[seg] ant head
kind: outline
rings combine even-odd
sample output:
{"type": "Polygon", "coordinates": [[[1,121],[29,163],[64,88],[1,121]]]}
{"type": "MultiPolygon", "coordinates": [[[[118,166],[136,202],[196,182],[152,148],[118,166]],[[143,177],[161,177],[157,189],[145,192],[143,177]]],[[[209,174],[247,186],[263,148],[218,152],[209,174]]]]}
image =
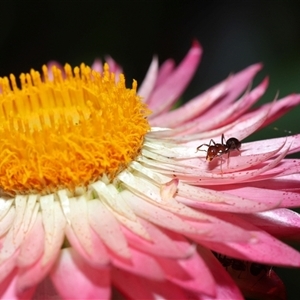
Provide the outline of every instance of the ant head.
{"type": "Polygon", "coordinates": [[[207,153],[206,160],[210,162],[211,161],[217,156],[218,156],[219,151],[217,147],[215,146],[210,146],[207,151],[207,153]]]}

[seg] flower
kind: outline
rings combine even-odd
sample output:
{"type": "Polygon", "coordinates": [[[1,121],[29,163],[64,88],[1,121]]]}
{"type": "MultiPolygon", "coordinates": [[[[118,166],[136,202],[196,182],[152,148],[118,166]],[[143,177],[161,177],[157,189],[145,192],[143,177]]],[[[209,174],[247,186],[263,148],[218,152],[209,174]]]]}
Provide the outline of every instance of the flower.
{"type": "Polygon", "coordinates": [[[109,58],[106,66],[97,60],[91,68],[83,65],[73,70],[66,64],[63,73],[58,65],[50,70],[43,66],[43,80],[35,70],[20,77],[22,89],[18,88],[13,75],[0,81],[2,91],[0,120],[1,150],[0,179],[1,192],[0,227],[1,232],[0,269],[0,299],[21,297],[51,299],[56,292],[64,299],[110,299],[112,286],[131,299],[239,299],[243,297],[236,283],[246,295],[272,299],[284,297],[284,286],[269,265],[300,267],[300,253],[278,239],[299,238],[300,228],[300,216],[287,208],[300,206],[300,159],[285,159],[285,155],[300,150],[300,135],[241,144],[240,152],[226,145],[231,136],[241,141],[255,131],[269,123],[300,102],[300,95],[295,94],[251,110],[251,106],[264,94],[268,83],[267,79],[252,90],[247,88],[262,65],[256,64],[230,77],[177,109],[170,110],[191,79],[197,67],[202,51],[198,43],[194,43],[188,54],[177,68],[170,59],[158,68],[158,60],[154,58],[144,81],[138,91],[144,102],[136,94],[136,82],[127,90],[120,67],[109,58]],[[207,148],[198,146],[208,143],[219,151],[210,163],[205,160],[207,148]],[[222,264],[233,276],[237,283],[227,273],[222,264]]]}

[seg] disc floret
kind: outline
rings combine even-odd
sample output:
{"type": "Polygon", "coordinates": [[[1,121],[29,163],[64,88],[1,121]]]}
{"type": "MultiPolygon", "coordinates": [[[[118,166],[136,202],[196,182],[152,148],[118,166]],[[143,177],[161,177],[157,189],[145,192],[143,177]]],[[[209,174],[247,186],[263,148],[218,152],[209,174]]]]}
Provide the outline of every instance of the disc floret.
{"type": "Polygon", "coordinates": [[[131,89],[126,88],[124,75],[120,75],[117,83],[114,74],[109,71],[109,66],[105,65],[103,75],[83,64],[73,69],[67,64],[64,68],[64,72],[55,67],[52,68],[53,80],[48,79],[48,68],[43,65],[43,79],[37,71],[31,70],[30,74],[20,74],[21,88],[18,88],[14,75],[10,75],[10,80],[6,77],[0,79],[0,86],[2,90],[0,97],[0,186],[3,191],[12,194],[25,194],[36,192],[44,194],[63,188],[73,189],[79,186],[85,186],[101,178],[104,174],[111,179],[122,170],[138,155],[144,140],[144,136],[150,128],[146,117],[150,113],[136,93],[137,84],[134,80],[131,89]]]}

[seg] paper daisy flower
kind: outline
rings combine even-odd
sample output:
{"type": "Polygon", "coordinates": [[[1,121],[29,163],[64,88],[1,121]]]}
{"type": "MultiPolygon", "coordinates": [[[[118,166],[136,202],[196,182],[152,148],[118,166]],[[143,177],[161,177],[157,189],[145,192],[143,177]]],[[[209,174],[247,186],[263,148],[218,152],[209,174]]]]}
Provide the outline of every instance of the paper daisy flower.
{"type": "Polygon", "coordinates": [[[193,76],[201,56],[201,48],[196,42],[178,68],[169,60],[159,67],[157,59],[153,60],[145,79],[137,93],[137,83],[133,81],[132,88],[127,88],[120,67],[109,58],[104,66],[98,61],[90,68],[84,65],[73,69],[67,64],[64,69],[43,67],[42,76],[36,71],[20,75],[20,86],[13,75],[1,79],[0,116],[1,161],[0,166],[0,226],[1,238],[0,261],[0,299],[30,298],[41,299],[111,299],[113,291],[117,291],[127,299],[242,299],[242,293],[257,298],[284,299],[284,286],[270,266],[300,266],[300,254],[279,239],[299,238],[300,216],[287,208],[300,206],[300,159],[284,159],[287,154],[300,150],[300,135],[247,143],[243,143],[243,139],[275,119],[300,102],[300,95],[292,95],[255,109],[250,108],[264,93],[267,87],[267,79],[252,90],[248,87],[262,65],[253,65],[220,83],[177,109],[170,110],[193,76]]]}

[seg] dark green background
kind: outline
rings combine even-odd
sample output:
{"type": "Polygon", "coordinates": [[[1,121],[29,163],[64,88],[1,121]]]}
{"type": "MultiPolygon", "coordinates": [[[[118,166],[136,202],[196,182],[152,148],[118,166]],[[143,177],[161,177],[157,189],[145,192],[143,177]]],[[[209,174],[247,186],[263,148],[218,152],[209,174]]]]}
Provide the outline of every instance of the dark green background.
{"type": "MultiPolygon", "coordinates": [[[[263,100],[268,101],[273,100],[278,90],[280,97],[292,92],[300,92],[300,54],[300,1],[238,1],[89,1],[43,0],[37,1],[5,0],[1,2],[0,15],[1,35],[0,46],[0,77],[12,72],[16,75],[33,67],[39,70],[42,64],[54,59],[64,63],[78,64],[83,61],[90,64],[94,58],[109,54],[124,66],[129,82],[134,78],[141,82],[154,53],[158,54],[161,61],[172,56],[178,63],[188,50],[194,38],[198,39],[204,48],[204,56],[198,72],[183,99],[185,101],[226,77],[229,73],[238,71],[255,62],[263,62],[265,67],[255,83],[269,73],[271,80],[270,88],[263,100]]],[[[276,125],[285,135],[285,130],[300,132],[298,117],[300,110],[296,110],[276,125]]],[[[281,133],[274,132],[274,125],[267,130],[267,136],[275,136],[281,133]]]]}
{"type": "MultiPolygon", "coordinates": [[[[267,101],[273,100],[278,90],[280,97],[293,92],[300,93],[300,1],[179,1],[66,1],[61,0],[41,1],[1,0],[0,15],[1,36],[0,43],[0,76],[29,71],[31,67],[40,70],[42,64],[54,59],[62,63],[68,62],[74,65],[83,62],[90,64],[96,56],[102,58],[108,53],[123,66],[128,78],[128,84],[134,78],[141,82],[153,55],[158,54],[161,62],[172,56],[178,63],[187,52],[194,38],[200,41],[204,49],[204,55],[198,72],[184,96],[183,101],[187,100],[227,77],[229,73],[238,71],[256,62],[263,62],[265,67],[254,83],[258,83],[265,75],[270,75],[271,82],[268,91],[262,100],[267,101]]],[[[286,131],[300,132],[299,107],[276,123],[279,131],[274,130],[275,125],[271,125],[255,138],[262,138],[286,135],[286,131]]],[[[298,299],[300,295],[300,270],[281,272],[289,292],[289,299],[298,299]]]]}

